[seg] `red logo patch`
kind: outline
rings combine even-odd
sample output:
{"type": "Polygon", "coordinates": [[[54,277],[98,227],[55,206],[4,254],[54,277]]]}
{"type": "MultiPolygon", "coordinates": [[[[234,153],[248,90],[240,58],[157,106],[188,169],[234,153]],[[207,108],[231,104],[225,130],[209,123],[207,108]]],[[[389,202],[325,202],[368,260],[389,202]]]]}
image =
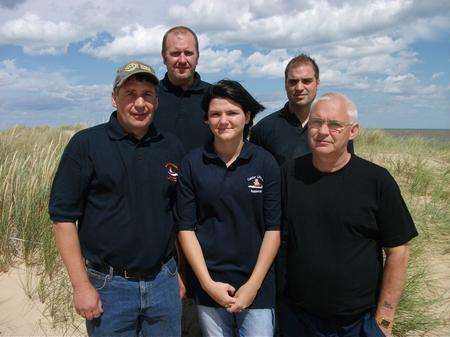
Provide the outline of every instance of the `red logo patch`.
{"type": "Polygon", "coordinates": [[[169,162],[164,165],[168,172],[167,178],[170,182],[175,183],[177,182],[178,174],[178,166],[173,163],[169,162]]]}

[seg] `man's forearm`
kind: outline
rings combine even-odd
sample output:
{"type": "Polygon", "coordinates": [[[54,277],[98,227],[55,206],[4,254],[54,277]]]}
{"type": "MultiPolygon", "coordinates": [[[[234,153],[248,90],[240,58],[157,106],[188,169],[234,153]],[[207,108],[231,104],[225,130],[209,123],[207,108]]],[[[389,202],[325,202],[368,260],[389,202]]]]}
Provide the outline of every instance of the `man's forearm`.
{"type": "Polygon", "coordinates": [[[76,225],[69,222],[67,223],[55,223],[54,226],[55,239],[57,247],[68,272],[71,283],[74,290],[74,307],[78,314],[89,320],[99,317],[103,311],[101,301],[98,292],[94,289],[89,280],[85,267],[85,263],[81,252],[76,225]]]}
{"type": "Polygon", "coordinates": [[[86,272],[84,259],[81,252],[77,229],[74,223],[66,222],[68,223],[54,223],[53,229],[55,237],[56,245],[68,272],[72,286],[75,288],[86,283],[90,283],[86,272]]]}
{"type": "Polygon", "coordinates": [[[400,299],[403,290],[407,275],[407,267],[409,255],[409,249],[408,245],[404,245],[385,249],[386,255],[386,259],[384,267],[382,284],[375,317],[378,322],[384,320],[384,327],[389,330],[392,329],[392,323],[394,319],[396,309],[400,299]]]}

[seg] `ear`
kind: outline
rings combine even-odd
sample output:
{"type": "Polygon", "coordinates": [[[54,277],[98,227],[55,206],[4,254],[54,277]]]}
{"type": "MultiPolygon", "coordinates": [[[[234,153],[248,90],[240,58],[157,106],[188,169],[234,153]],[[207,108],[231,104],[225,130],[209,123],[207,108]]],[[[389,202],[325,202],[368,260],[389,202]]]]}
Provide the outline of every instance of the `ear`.
{"type": "Polygon", "coordinates": [[[350,135],[349,140],[353,140],[358,136],[360,128],[360,125],[357,123],[355,123],[351,126],[350,131],[350,135]]]}
{"type": "Polygon", "coordinates": [[[250,122],[251,116],[250,112],[245,112],[245,124],[248,124],[250,122]]]}
{"type": "Polygon", "coordinates": [[[166,61],[165,52],[161,52],[161,54],[163,61],[164,64],[167,65],[166,61]]]}
{"type": "Polygon", "coordinates": [[[317,79],[317,88],[319,88],[320,84],[320,79],[317,79]]]}
{"type": "Polygon", "coordinates": [[[111,100],[112,106],[115,108],[117,108],[116,97],[115,93],[113,92],[112,91],[111,100]]]}

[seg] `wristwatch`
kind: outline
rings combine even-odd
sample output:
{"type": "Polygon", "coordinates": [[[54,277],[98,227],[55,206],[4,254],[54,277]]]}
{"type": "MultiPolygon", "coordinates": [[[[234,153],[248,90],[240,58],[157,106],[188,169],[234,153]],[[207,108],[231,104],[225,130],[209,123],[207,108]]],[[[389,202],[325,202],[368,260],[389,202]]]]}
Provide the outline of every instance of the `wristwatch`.
{"type": "Polygon", "coordinates": [[[392,322],[383,317],[381,317],[376,320],[379,325],[380,326],[386,329],[389,329],[392,323],[392,322]]]}

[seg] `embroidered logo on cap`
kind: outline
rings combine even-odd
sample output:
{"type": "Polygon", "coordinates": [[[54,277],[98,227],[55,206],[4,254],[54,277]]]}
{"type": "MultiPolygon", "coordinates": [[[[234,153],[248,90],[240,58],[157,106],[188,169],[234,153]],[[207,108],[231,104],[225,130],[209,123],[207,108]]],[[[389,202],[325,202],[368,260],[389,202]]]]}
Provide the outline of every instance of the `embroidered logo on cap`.
{"type": "Polygon", "coordinates": [[[248,178],[247,179],[248,185],[249,183],[248,187],[251,193],[262,193],[263,191],[263,178],[259,175],[255,175],[257,176],[252,176],[248,178]]]}
{"type": "Polygon", "coordinates": [[[169,162],[170,163],[166,163],[165,166],[167,169],[168,173],[167,178],[170,182],[175,183],[177,182],[178,174],[178,166],[173,163],[169,162]]]}

